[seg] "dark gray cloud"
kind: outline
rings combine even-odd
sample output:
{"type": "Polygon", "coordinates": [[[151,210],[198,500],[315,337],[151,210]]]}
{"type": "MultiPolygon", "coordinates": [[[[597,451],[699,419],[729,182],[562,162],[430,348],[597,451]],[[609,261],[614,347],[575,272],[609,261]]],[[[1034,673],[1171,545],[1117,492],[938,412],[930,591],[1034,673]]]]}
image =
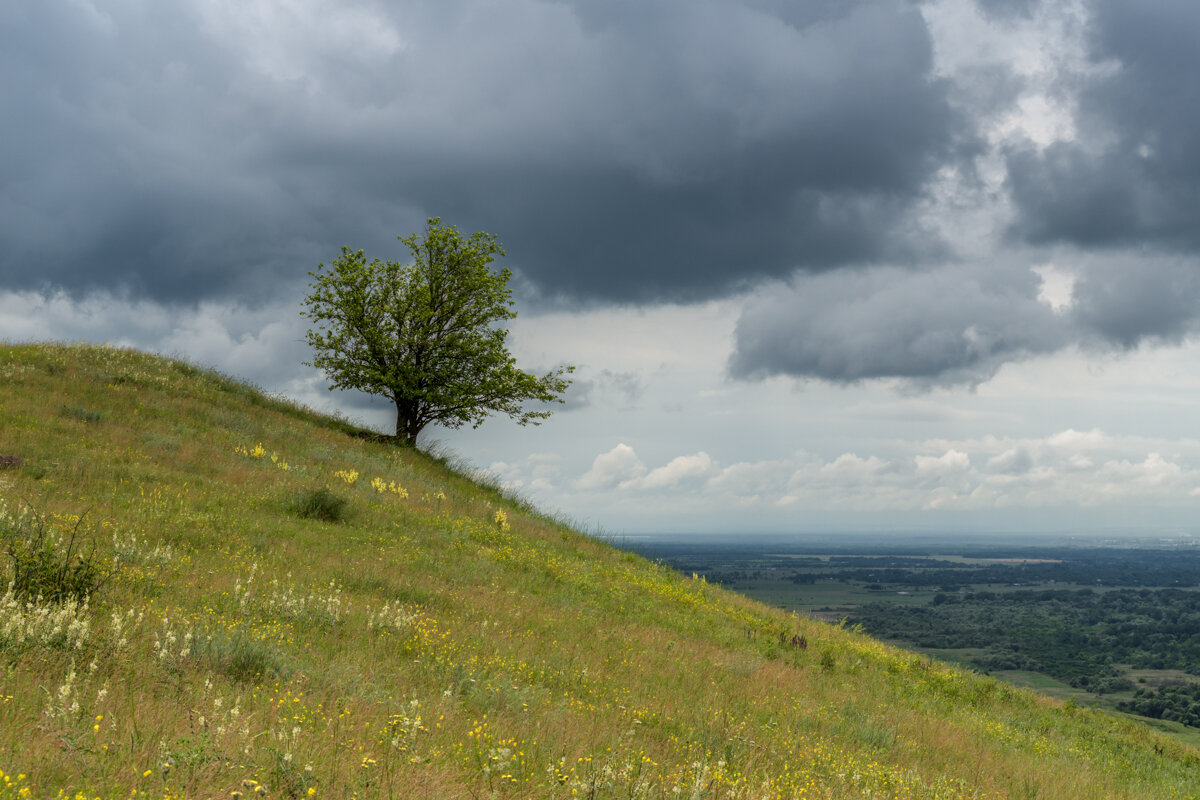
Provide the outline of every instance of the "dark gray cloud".
{"type": "MultiPolygon", "coordinates": [[[[1143,344],[1178,343],[1200,330],[1200,137],[1199,56],[1192,40],[1200,25],[1200,4],[1168,1],[1090,0],[1081,5],[1086,64],[1056,51],[1038,68],[1058,73],[1049,83],[1034,70],[1021,75],[1011,63],[970,62],[954,73],[952,98],[985,126],[989,119],[1002,121],[1025,97],[1074,110],[1076,136],[1046,146],[1015,138],[1003,139],[998,152],[1006,168],[1006,188],[1016,214],[988,267],[943,262],[915,270],[844,270],[821,276],[796,274],[784,290],[760,293],[748,304],[738,325],[729,373],[742,379],[781,375],[845,382],[877,378],[898,379],[909,385],[974,384],[991,377],[1003,363],[1076,345],[1097,349],[1131,349],[1143,344]],[[1070,305],[1057,312],[1039,298],[1037,277],[1013,258],[1062,267],[1075,278],[1070,305]]],[[[1013,37],[1043,11],[1070,39],[1078,23],[1069,12],[1060,18],[1037,2],[976,2],[988,19],[1010,23],[1013,37]]]]}
{"type": "Polygon", "coordinates": [[[933,78],[930,35],[916,6],[901,0],[789,3],[780,0],[493,4],[468,1],[235,6],[196,0],[153,7],[47,0],[0,11],[0,92],[5,110],[0,158],[0,283],[7,289],[55,285],[76,292],[104,287],[167,300],[225,297],[266,299],[347,244],[387,257],[403,257],[392,236],[418,229],[426,214],[501,236],[517,269],[548,295],[617,301],[711,296],[753,279],[882,258],[904,261],[937,245],[911,223],[911,211],[935,169],[951,156],[967,130],[947,100],[947,85],[933,78]]]}
{"type": "Polygon", "coordinates": [[[0,280],[7,289],[51,284],[75,292],[104,288],[171,300],[247,294],[263,299],[278,294],[278,282],[315,265],[314,253],[327,251],[332,232],[357,227],[325,212],[338,207],[336,183],[316,192],[304,170],[271,163],[271,154],[285,126],[281,116],[286,98],[269,96],[270,88],[238,62],[239,55],[205,28],[202,17],[186,4],[147,11],[133,4],[116,4],[101,12],[84,3],[51,2],[7,9],[0,31],[0,90],[4,98],[4,146],[0,154],[0,280]]]}
{"type": "Polygon", "coordinates": [[[1200,331],[1200,270],[1194,258],[1151,253],[1141,249],[1083,256],[1058,253],[1074,280],[1068,301],[1056,310],[1041,293],[1041,280],[1035,272],[1019,265],[990,264],[985,267],[952,264],[925,271],[891,268],[837,271],[821,275],[796,275],[789,283],[760,291],[747,303],[737,325],[729,372],[733,378],[755,380],[777,375],[844,383],[875,379],[898,379],[906,386],[919,389],[939,385],[975,385],[990,379],[1004,363],[1052,353],[1074,344],[1092,350],[1133,349],[1145,343],[1176,345],[1200,331]]]}
{"type": "Polygon", "coordinates": [[[1093,0],[1089,5],[1088,52],[1093,67],[1079,89],[1079,137],[1073,141],[1057,143],[1041,152],[1031,145],[1012,147],[1007,156],[1011,190],[1018,212],[1013,233],[1031,243],[1067,242],[1088,248],[1141,245],[1183,252],[1200,252],[1200,150],[1200,81],[1200,52],[1195,45],[1196,31],[1200,29],[1200,5],[1182,0],[1093,0]]]}
{"type": "Polygon", "coordinates": [[[1081,338],[1106,346],[1133,348],[1144,341],[1177,342],[1197,329],[1200,318],[1200,165],[1200,86],[1193,77],[1200,72],[1200,56],[1193,42],[1200,27],[1200,5],[1172,0],[1095,0],[1088,4],[1087,48],[1090,68],[1069,80],[1077,81],[1078,137],[1039,149],[1030,144],[1010,146],[1007,151],[1008,184],[1017,213],[1009,234],[1034,245],[1065,244],[1081,249],[1072,315],[1081,338]]]}
{"type": "Polygon", "coordinates": [[[848,382],[880,378],[900,378],[912,385],[978,383],[988,379],[1006,362],[1057,350],[1072,340],[1067,320],[1038,299],[1039,284],[1034,273],[1023,269],[991,269],[945,268],[921,273],[892,268],[796,277],[788,286],[762,293],[747,305],[737,325],[729,370],[732,377],[753,379],[782,375],[848,382]]]}
{"type": "Polygon", "coordinates": [[[1194,260],[1135,252],[1090,261],[1082,271],[1073,288],[1072,315],[1083,337],[1094,336],[1103,344],[1112,344],[1131,349],[1146,340],[1162,343],[1177,343],[1200,327],[1200,269],[1194,260]]]}

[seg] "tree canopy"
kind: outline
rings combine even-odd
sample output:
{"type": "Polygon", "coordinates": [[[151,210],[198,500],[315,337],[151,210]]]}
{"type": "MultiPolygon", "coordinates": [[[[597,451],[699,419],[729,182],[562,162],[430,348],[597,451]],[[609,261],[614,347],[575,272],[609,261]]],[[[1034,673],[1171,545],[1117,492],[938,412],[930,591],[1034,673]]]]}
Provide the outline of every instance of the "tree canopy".
{"type": "Polygon", "coordinates": [[[399,238],[411,251],[411,263],[367,259],[363,252],[344,247],[328,269],[323,262],[314,272],[301,314],[315,323],[305,336],[315,355],[307,364],[323,370],[330,381],[330,389],[355,389],[390,399],[396,405],[396,437],[414,445],[420,432],[432,422],[454,429],[468,423],[476,427],[492,413],[504,413],[522,425],[539,423],[553,412],[543,407],[526,407],[526,403],[560,402],[574,367],[565,365],[539,376],[518,369],[506,343],[508,332],[504,323],[516,316],[508,283],[512,274],[508,268],[494,269],[489,266],[497,255],[506,255],[494,235],[478,231],[464,238],[454,226],[444,226],[437,217],[428,219],[424,232],[399,238]]]}

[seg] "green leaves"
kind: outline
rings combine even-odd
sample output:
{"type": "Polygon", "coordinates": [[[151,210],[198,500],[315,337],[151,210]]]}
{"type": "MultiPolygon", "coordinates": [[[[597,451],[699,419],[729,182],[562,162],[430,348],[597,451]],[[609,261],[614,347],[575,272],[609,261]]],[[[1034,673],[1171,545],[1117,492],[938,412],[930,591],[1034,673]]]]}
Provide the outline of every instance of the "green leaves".
{"type": "Polygon", "coordinates": [[[525,402],[560,402],[574,367],[566,365],[539,377],[518,369],[506,345],[507,330],[502,324],[516,316],[508,283],[512,273],[506,267],[495,271],[489,266],[496,256],[505,254],[495,236],[478,231],[468,237],[430,217],[423,233],[398,238],[410,249],[412,260],[408,265],[375,259],[368,262],[363,252],[344,248],[329,270],[321,263],[313,276],[302,313],[316,324],[305,336],[315,355],[309,364],[325,371],[333,389],[353,388],[389,398],[397,407],[396,435],[413,444],[423,428],[433,422],[455,429],[466,423],[477,426],[492,413],[504,413],[520,424],[538,423],[552,414],[549,410],[525,408],[525,402]]]}

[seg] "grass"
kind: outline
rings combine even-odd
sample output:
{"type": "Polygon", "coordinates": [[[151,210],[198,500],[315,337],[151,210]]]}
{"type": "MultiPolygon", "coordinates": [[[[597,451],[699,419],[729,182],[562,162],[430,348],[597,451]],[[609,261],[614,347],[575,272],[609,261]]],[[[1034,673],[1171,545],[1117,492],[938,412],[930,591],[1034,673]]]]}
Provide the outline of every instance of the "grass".
{"type": "Polygon", "coordinates": [[[293,502],[292,507],[295,513],[302,518],[334,523],[341,522],[346,512],[347,500],[324,487],[301,489],[293,502]]]}
{"type": "Polygon", "coordinates": [[[0,471],[0,515],[43,514],[51,536],[62,537],[85,512],[98,557],[114,576],[81,601],[0,600],[0,798],[420,797],[461,798],[893,798],[920,800],[1075,797],[1128,799],[1198,797],[1198,751],[1128,719],[1064,704],[837,627],[774,609],[610,547],[465,474],[451,459],[427,457],[191,365],[119,349],[32,344],[0,347],[0,452],[20,461],[0,471]],[[339,525],[298,514],[294,500],[317,487],[346,500],[339,525]],[[60,411],[85,408],[97,422],[60,411]]]}
{"type": "Polygon", "coordinates": [[[1041,673],[1022,670],[1004,670],[993,673],[997,676],[1020,686],[1026,686],[1055,697],[1065,700],[1073,697],[1077,699],[1086,696],[1091,696],[1087,691],[1072,687],[1068,684],[1041,673]]]}
{"type": "Polygon", "coordinates": [[[771,580],[738,581],[736,589],[768,604],[805,612],[820,611],[827,608],[844,616],[846,611],[868,603],[896,603],[906,605],[927,605],[938,592],[932,589],[926,591],[911,590],[901,594],[895,590],[883,591],[871,591],[859,584],[833,580],[819,580],[811,584],[795,584],[785,579],[771,580]]]}

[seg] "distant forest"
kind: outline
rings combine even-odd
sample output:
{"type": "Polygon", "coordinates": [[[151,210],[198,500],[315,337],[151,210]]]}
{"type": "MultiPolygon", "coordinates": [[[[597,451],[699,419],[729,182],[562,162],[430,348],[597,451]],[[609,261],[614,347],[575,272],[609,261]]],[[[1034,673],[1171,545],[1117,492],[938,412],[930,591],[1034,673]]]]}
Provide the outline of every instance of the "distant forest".
{"type": "Polygon", "coordinates": [[[962,595],[936,594],[928,607],[877,603],[864,606],[849,616],[848,622],[861,624],[866,632],[928,648],[982,648],[983,654],[970,659],[984,670],[1024,670],[1042,673],[1097,694],[1134,692],[1133,698],[1117,702],[1118,709],[1200,727],[1200,684],[1165,685],[1153,688],[1137,687],[1113,665],[1135,669],[1176,670],[1200,677],[1200,592],[1175,589],[1122,589],[1103,592],[1085,589],[971,593],[962,595]]]}

